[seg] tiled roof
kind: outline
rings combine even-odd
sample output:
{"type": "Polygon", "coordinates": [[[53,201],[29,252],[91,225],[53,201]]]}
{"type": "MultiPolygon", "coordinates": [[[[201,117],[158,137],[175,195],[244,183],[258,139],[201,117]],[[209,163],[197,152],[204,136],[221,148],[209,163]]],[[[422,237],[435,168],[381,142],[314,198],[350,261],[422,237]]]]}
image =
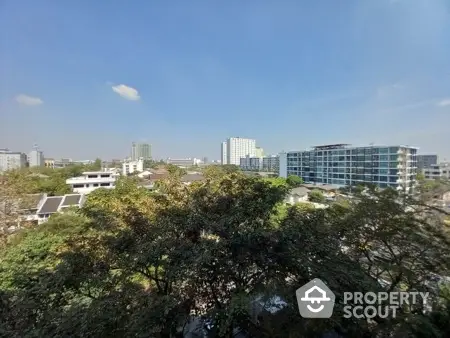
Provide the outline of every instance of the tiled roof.
{"type": "Polygon", "coordinates": [[[38,212],[38,214],[45,214],[56,213],[64,197],[62,196],[55,196],[51,197],[48,197],[38,212]]]}
{"type": "Polygon", "coordinates": [[[66,195],[63,202],[62,202],[61,206],[65,206],[78,205],[80,201],[81,197],[81,195],[79,194],[74,194],[72,195],[66,195]]]}
{"type": "Polygon", "coordinates": [[[298,188],[293,188],[290,192],[291,195],[306,196],[309,192],[311,190],[305,187],[296,187],[298,188]]]}
{"type": "Polygon", "coordinates": [[[47,197],[40,208],[37,212],[37,214],[50,214],[55,213],[61,210],[61,208],[66,208],[72,206],[76,206],[80,207],[84,200],[83,195],[79,194],[68,194],[63,196],[55,196],[47,197]]]}
{"type": "Polygon", "coordinates": [[[17,209],[22,210],[37,209],[40,201],[47,195],[45,194],[30,194],[24,196],[20,198],[20,201],[17,209]]]}

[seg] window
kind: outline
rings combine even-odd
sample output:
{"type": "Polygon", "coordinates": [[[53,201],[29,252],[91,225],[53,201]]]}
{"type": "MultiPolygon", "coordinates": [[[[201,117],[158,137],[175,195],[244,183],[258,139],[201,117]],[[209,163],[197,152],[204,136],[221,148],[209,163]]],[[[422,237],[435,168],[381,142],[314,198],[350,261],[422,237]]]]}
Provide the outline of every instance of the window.
{"type": "Polygon", "coordinates": [[[98,187],[100,185],[98,183],[94,183],[93,185],[94,187],[98,187]]]}
{"type": "Polygon", "coordinates": [[[73,188],[83,188],[84,186],[84,184],[75,184],[74,183],[73,188]]]}
{"type": "Polygon", "coordinates": [[[104,187],[109,186],[110,186],[110,183],[101,183],[100,186],[104,187]]]}
{"type": "Polygon", "coordinates": [[[88,175],[88,178],[96,178],[99,176],[97,175],[88,175]]]}
{"type": "Polygon", "coordinates": [[[108,174],[103,174],[99,176],[102,178],[108,178],[111,176],[108,174]]]}

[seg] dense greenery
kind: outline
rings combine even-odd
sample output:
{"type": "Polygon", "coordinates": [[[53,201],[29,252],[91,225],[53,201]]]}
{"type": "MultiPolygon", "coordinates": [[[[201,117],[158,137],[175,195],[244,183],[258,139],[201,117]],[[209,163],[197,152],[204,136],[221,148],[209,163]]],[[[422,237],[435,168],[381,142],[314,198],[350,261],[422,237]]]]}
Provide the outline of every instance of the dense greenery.
{"type": "Polygon", "coordinates": [[[320,190],[316,189],[315,189],[310,192],[308,198],[309,196],[309,201],[317,203],[323,203],[327,200],[326,199],[324,195],[320,190]]]}
{"type": "Polygon", "coordinates": [[[292,187],[297,187],[304,183],[303,180],[303,179],[298,176],[294,175],[289,175],[286,180],[287,184],[292,187]]]}
{"type": "Polygon", "coordinates": [[[443,213],[427,208],[422,201],[407,198],[390,189],[380,191],[373,189],[350,200],[333,204],[326,210],[315,210],[305,203],[290,207],[283,204],[284,196],[291,187],[282,179],[260,179],[215,167],[205,171],[206,181],[185,186],[176,172],[168,179],[160,183],[157,194],[138,187],[134,178],[121,178],[114,190],[99,189],[91,194],[81,211],[52,217],[44,226],[22,231],[10,238],[6,247],[1,249],[0,274],[0,337],[182,337],[189,331],[196,337],[231,337],[233,329],[239,329],[249,337],[321,337],[324,333],[336,332],[345,337],[448,337],[450,333],[450,304],[447,290],[431,281],[433,275],[450,276],[450,238],[443,222],[443,213]],[[342,304],[337,300],[332,319],[310,320],[299,317],[294,290],[314,278],[323,279],[340,300],[344,291],[425,290],[430,292],[434,306],[432,313],[423,313],[421,304],[402,309],[397,318],[372,321],[342,318],[342,304]],[[259,299],[268,303],[275,296],[282,298],[287,305],[275,313],[256,310],[259,299]]]}

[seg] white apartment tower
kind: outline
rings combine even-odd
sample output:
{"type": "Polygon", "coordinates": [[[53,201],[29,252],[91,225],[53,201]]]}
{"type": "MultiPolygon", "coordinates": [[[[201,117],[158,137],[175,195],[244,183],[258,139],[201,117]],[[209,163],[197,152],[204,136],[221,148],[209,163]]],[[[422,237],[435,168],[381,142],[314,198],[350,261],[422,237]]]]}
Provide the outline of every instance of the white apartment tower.
{"type": "Polygon", "coordinates": [[[250,139],[237,137],[227,138],[226,145],[226,152],[227,164],[240,165],[240,159],[248,156],[252,157],[256,155],[256,142],[254,139],[250,139]]]}
{"type": "Polygon", "coordinates": [[[228,164],[227,159],[227,142],[222,142],[221,147],[221,164],[223,165],[228,164]]]}
{"type": "Polygon", "coordinates": [[[38,146],[36,144],[33,146],[33,150],[29,153],[28,158],[29,166],[32,167],[42,167],[45,165],[45,161],[43,152],[39,150],[38,146]]]}

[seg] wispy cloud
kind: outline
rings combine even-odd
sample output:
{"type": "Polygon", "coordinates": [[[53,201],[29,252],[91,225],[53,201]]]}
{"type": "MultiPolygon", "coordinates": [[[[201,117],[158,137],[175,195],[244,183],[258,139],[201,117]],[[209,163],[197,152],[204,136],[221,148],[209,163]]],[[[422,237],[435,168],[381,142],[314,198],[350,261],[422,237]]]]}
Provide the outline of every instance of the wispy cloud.
{"type": "Polygon", "coordinates": [[[379,98],[383,98],[389,96],[393,94],[399,90],[404,88],[405,87],[403,84],[399,83],[393,83],[395,84],[391,84],[378,87],[376,91],[376,96],[379,98]]]}
{"type": "Polygon", "coordinates": [[[116,86],[112,86],[112,90],[118,94],[122,97],[128,100],[136,101],[140,99],[140,96],[138,91],[134,88],[121,84],[116,86]]]}
{"type": "Polygon", "coordinates": [[[23,94],[20,94],[15,97],[16,102],[17,102],[22,105],[31,106],[35,106],[43,104],[43,100],[42,99],[38,97],[34,97],[23,94]]]}
{"type": "Polygon", "coordinates": [[[444,99],[438,102],[437,105],[441,107],[450,106],[450,98],[445,98],[447,99],[444,99]]]}

